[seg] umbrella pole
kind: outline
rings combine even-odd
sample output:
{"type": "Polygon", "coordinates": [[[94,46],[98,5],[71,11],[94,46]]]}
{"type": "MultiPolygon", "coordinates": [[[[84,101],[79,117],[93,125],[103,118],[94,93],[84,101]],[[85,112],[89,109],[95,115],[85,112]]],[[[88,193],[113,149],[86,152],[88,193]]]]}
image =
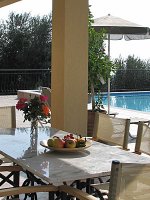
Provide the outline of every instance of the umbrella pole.
{"type": "MultiPolygon", "coordinates": [[[[110,114],[110,78],[108,78],[108,114],[110,114]]],[[[110,35],[108,32],[108,57],[110,60],[110,35]]]]}

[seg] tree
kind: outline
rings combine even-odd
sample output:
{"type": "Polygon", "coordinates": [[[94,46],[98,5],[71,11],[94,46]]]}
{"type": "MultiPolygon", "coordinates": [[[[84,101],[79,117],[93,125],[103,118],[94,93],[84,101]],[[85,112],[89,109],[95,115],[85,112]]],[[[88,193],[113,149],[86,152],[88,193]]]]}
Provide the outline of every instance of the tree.
{"type": "Polygon", "coordinates": [[[51,15],[47,16],[40,17],[40,16],[33,17],[28,13],[20,14],[10,13],[8,20],[2,22],[0,28],[0,67],[10,69],[14,68],[15,69],[31,69],[50,68],[51,58],[51,32],[52,26],[51,19],[51,15]]]}
{"type": "Polygon", "coordinates": [[[89,49],[88,70],[88,74],[89,86],[91,91],[92,101],[92,110],[96,109],[95,108],[95,101],[94,97],[95,93],[95,89],[100,83],[101,78],[102,78],[106,81],[109,76],[110,78],[110,74],[115,68],[115,67],[112,62],[106,54],[105,51],[105,46],[104,41],[106,38],[105,30],[103,30],[100,32],[96,32],[94,28],[92,26],[93,21],[93,17],[89,9],[89,49]]]}
{"type": "MultiPolygon", "coordinates": [[[[49,69],[50,71],[51,65],[51,42],[52,24],[52,20],[51,15],[44,16],[40,17],[41,16],[31,17],[30,13],[26,13],[20,14],[10,13],[8,18],[6,21],[2,21],[0,25],[0,68],[3,69],[49,69]]],[[[37,76],[35,78],[35,74],[31,73],[30,74],[28,70],[28,75],[20,73],[13,75],[13,80],[7,82],[8,88],[15,88],[15,90],[22,88],[26,89],[26,87],[31,89],[35,89],[39,86],[44,84],[44,86],[50,86],[50,76],[46,76],[50,73],[47,71],[40,73],[36,71],[37,76]]],[[[11,75],[7,74],[8,81],[11,75]]],[[[4,82],[1,79],[0,82],[4,82]]]]}
{"type": "Polygon", "coordinates": [[[145,90],[149,89],[149,85],[150,67],[150,62],[148,61],[141,60],[140,58],[134,56],[129,55],[126,59],[122,59],[121,57],[117,59],[115,59],[115,62],[118,66],[118,70],[117,70],[113,79],[113,83],[115,86],[115,88],[114,89],[118,91],[123,90],[145,90]]]}

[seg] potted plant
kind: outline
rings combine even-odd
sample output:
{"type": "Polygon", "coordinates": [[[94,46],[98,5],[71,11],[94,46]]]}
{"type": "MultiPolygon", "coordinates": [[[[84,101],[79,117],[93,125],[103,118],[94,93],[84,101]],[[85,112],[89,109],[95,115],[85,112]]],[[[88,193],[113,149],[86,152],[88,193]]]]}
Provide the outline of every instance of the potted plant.
{"type": "Polygon", "coordinates": [[[101,112],[105,114],[108,112],[106,111],[102,102],[102,95],[99,91],[97,100],[95,100],[95,106],[94,111],[97,112],[101,112]]]}
{"type": "Polygon", "coordinates": [[[106,35],[105,30],[99,31],[101,32],[96,32],[94,28],[92,26],[93,21],[93,17],[89,9],[89,44],[88,55],[89,53],[88,62],[88,77],[89,91],[91,95],[92,103],[92,109],[91,111],[87,111],[89,112],[88,117],[88,133],[93,131],[92,123],[95,124],[93,123],[95,122],[90,122],[91,118],[94,118],[95,116],[94,112],[97,111],[101,111],[101,107],[99,103],[96,104],[95,97],[95,88],[99,88],[100,82],[104,82],[110,77],[110,73],[115,69],[115,67],[111,60],[110,60],[108,56],[105,52],[105,45],[104,40],[106,39],[106,35]],[[97,109],[97,106],[99,106],[99,109],[97,109]],[[90,116],[93,115],[93,117],[90,116]]]}
{"type": "Polygon", "coordinates": [[[95,88],[99,86],[101,81],[103,84],[110,76],[111,72],[115,70],[115,66],[111,60],[109,58],[105,51],[105,45],[104,41],[106,38],[106,34],[104,28],[103,30],[99,32],[95,31],[95,30],[92,26],[93,21],[93,17],[90,11],[89,9],[89,41],[88,56],[89,54],[88,61],[88,73],[89,89],[91,94],[92,102],[92,110],[96,109],[95,108],[95,101],[94,97],[95,93],[95,88]]]}

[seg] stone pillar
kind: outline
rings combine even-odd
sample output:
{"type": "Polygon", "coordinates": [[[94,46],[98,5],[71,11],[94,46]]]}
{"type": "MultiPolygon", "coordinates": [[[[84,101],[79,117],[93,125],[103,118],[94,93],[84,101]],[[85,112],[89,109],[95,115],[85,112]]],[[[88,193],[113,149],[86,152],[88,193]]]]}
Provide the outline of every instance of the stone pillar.
{"type": "Polygon", "coordinates": [[[87,114],[88,74],[88,0],[53,0],[52,27],[52,71],[51,75],[52,103],[52,127],[70,132],[86,135],[87,129],[87,114]]]}

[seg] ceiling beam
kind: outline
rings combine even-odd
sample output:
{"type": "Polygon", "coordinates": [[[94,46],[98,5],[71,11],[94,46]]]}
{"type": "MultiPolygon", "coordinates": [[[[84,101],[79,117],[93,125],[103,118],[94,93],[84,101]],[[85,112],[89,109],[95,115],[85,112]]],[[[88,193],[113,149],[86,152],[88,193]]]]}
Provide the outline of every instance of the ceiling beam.
{"type": "Polygon", "coordinates": [[[21,0],[0,0],[0,8],[14,3],[19,1],[21,0]]]}

